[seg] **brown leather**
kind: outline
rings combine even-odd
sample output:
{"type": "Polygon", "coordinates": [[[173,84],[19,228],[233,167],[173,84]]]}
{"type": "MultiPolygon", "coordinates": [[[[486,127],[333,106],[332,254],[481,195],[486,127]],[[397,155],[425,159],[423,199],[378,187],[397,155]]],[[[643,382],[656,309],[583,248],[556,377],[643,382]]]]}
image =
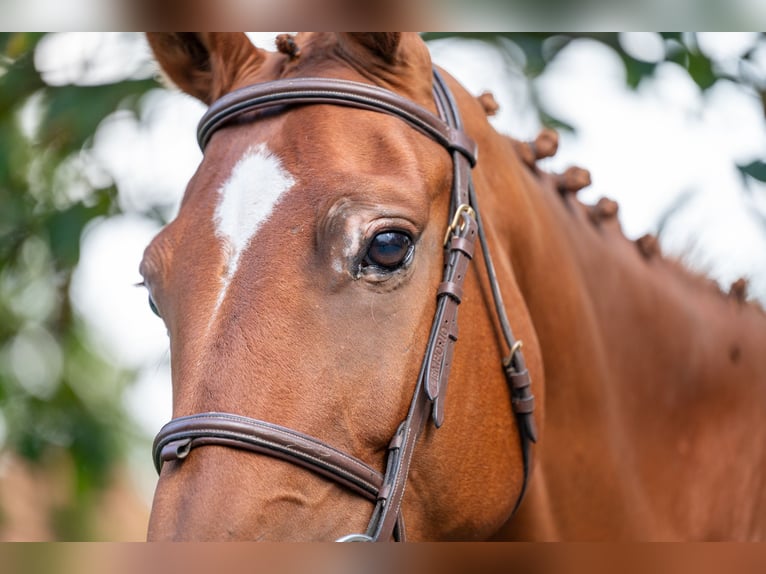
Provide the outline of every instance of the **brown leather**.
{"type": "Polygon", "coordinates": [[[395,115],[430,137],[450,151],[453,161],[452,195],[450,221],[459,216],[445,241],[445,265],[443,279],[436,292],[437,306],[424,358],[406,419],[400,424],[389,445],[384,475],[359,460],[317,439],[274,424],[225,413],[206,413],[173,419],[158,433],[153,450],[158,472],[165,461],[184,459],[194,447],[216,445],[243,449],[287,460],[333,480],[376,503],[365,535],[354,535],[353,539],[378,540],[406,540],[401,509],[407,477],[415,446],[430,417],[437,428],[443,423],[446,392],[454,346],[458,336],[457,310],[462,298],[462,289],[477,238],[480,242],[497,314],[507,347],[512,353],[503,364],[512,399],[512,407],[518,423],[524,469],[524,480],[516,509],[524,495],[532,466],[532,444],[537,438],[533,415],[534,403],[522,354],[516,346],[501,298],[471,179],[471,169],[476,163],[476,145],[462,129],[457,106],[440,75],[434,70],[434,97],[441,119],[414,103],[386,90],[362,83],[326,78],[307,78],[273,81],[237,90],[214,103],[199,123],[198,140],[203,150],[215,131],[240,114],[276,106],[318,104],[342,105],[395,115]]]}
{"type": "Polygon", "coordinates": [[[159,473],[163,463],[169,460],[179,460],[185,458],[193,448],[213,444],[224,445],[269,455],[286,460],[330,478],[361,495],[374,501],[383,482],[382,475],[361,461],[305,434],[273,424],[232,414],[211,412],[176,418],[163,427],[154,442],[155,466],[159,473]]]}
{"type": "Polygon", "coordinates": [[[321,104],[344,105],[398,116],[448,149],[458,151],[474,165],[476,161],[476,144],[461,130],[456,130],[424,108],[392,92],[367,84],[331,78],[297,78],[260,83],[237,90],[224,96],[213,104],[201,119],[198,130],[198,141],[203,151],[214,133],[232,118],[249,111],[282,105],[321,104]]]}
{"type": "MultiPolygon", "coordinates": [[[[445,278],[437,290],[438,303],[434,325],[439,330],[436,339],[431,341],[431,346],[426,353],[426,389],[428,396],[434,403],[434,421],[437,428],[441,426],[443,419],[443,402],[454,345],[458,336],[457,311],[462,299],[462,287],[471,259],[463,249],[455,249],[451,241],[446,255],[445,278]]],[[[464,213],[464,227],[459,236],[464,247],[466,243],[472,244],[476,239],[476,221],[464,213]]]]}

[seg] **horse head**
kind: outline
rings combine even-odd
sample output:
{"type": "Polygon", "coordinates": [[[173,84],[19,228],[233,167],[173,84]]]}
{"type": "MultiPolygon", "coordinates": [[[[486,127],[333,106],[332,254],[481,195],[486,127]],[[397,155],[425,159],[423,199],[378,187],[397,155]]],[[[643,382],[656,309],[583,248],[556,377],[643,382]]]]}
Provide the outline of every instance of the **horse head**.
{"type": "Polygon", "coordinates": [[[513,330],[523,340],[528,367],[536,386],[543,383],[537,340],[510,263],[506,218],[496,222],[497,206],[513,200],[513,193],[495,197],[505,169],[494,155],[500,141],[487,122],[482,106],[451,79],[446,81],[464,127],[434,121],[452,104],[434,98],[434,72],[427,47],[416,34],[314,34],[280,38],[277,52],[263,51],[239,34],[150,34],[150,44],[166,76],[185,92],[213,106],[202,124],[203,159],[187,188],[178,215],[148,246],[141,267],[153,306],[167,326],[171,349],[174,421],[160,434],[156,457],[161,470],[149,526],[149,539],[334,540],[346,534],[369,531],[371,513],[382,520],[375,537],[403,536],[402,517],[410,539],[486,538],[510,520],[526,480],[525,442],[518,413],[531,403],[528,386],[514,397],[513,376],[526,375],[519,349],[507,349],[483,255],[468,248],[467,230],[476,231],[473,205],[455,205],[452,187],[469,173],[474,139],[481,156],[472,174],[477,198],[489,206],[484,216],[489,251],[495,251],[496,277],[513,330]],[[457,331],[452,318],[434,326],[435,315],[454,312],[460,302],[460,340],[451,351],[457,331]],[[354,102],[339,102],[335,93],[353,92],[354,102]],[[418,419],[408,427],[405,423],[414,408],[418,419]],[[457,268],[447,280],[444,265],[457,268]],[[294,88],[301,97],[286,99],[294,88]]]}

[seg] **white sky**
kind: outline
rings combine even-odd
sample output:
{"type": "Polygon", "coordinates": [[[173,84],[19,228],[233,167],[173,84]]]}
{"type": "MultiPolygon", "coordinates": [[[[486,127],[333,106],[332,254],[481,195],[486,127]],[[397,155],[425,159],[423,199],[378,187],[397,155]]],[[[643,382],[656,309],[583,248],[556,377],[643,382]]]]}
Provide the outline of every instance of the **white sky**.
{"type": "MultiPolygon", "coordinates": [[[[753,277],[753,289],[766,294],[766,234],[748,213],[735,164],[763,157],[766,146],[763,112],[757,99],[721,83],[703,99],[685,73],[671,65],[662,66],[658,73],[661,81],[647,81],[636,94],[626,90],[620,60],[607,49],[593,42],[581,42],[567,49],[551,66],[540,84],[541,96],[553,113],[578,128],[577,136],[563,135],[557,156],[545,162],[546,169],[561,171],[573,163],[590,169],[594,185],[580,194],[589,203],[604,195],[620,201],[620,217],[627,235],[633,238],[654,230],[659,216],[683,191],[695,191],[694,197],[662,239],[666,252],[691,254],[692,263],[726,284],[743,275],[753,277]]],[[[147,435],[153,435],[170,417],[170,391],[167,340],[161,321],[149,311],[144,290],[134,286],[140,279],[137,271],[144,247],[158,230],[154,224],[134,215],[125,215],[95,224],[84,237],[81,262],[72,289],[73,303],[94,328],[96,344],[116,363],[139,369],[143,375],[128,394],[128,404],[147,435]]],[[[98,131],[93,152],[118,178],[122,206],[131,211],[158,200],[176,205],[201,156],[193,134],[204,107],[184,94],[157,93],[148,100],[144,110],[145,123],[140,125],[127,116],[116,117],[98,131]]],[[[523,82],[497,73],[506,62],[492,49],[478,42],[438,42],[432,46],[433,58],[475,93],[492,90],[502,110],[492,121],[498,130],[526,140],[535,137],[539,127],[523,107],[528,94],[523,82]]],[[[82,57],[89,58],[89,74],[111,74],[110,58],[94,57],[93,46],[102,46],[93,37],[66,35],[43,49],[38,64],[55,81],[64,82],[82,71],[82,57]]],[[[747,40],[746,35],[705,35],[705,49],[734,58],[747,40]]],[[[654,36],[635,34],[626,40],[633,50],[652,58],[654,36]]],[[[136,44],[137,60],[123,59],[120,66],[139,66],[145,46],[136,44]]],[[[135,459],[147,467],[138,471],[145,476],[153,472],[149,452],[135,459]]],[[[272,47],[271,36],[252,35],[261,47],[272,47]]]]}

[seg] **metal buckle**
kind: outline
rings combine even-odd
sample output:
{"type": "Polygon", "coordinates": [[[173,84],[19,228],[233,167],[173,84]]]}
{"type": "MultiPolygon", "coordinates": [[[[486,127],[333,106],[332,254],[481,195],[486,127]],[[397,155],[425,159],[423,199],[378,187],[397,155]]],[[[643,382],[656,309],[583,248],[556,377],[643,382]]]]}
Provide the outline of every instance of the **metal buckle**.
{"type": "Polygon", "coordinates": [[[523,341],[518,339],[514,344],[510,351],[508,356],[502,361],[503,366],[507,368],[510,366],[517,352],[521,350],[523,346],[523,341]]]}
{"type": "Polygon", "coordinates": [[[469,204],[461,204],[457,209],[449,226],[446,231],[444,241],[444,247],[448,244],[450,237],[458,228],[463,229],[464,225],[460,225],[461,223],[460,219],[463,214],[475,219],[475,211],[469,204]]]}
{"type": "Polygon", "coordinates": [[[334,542],[341,542],[339,543],[350,542],[374,542],[373,538],[365,534],[350,534],[339,538],[334,542]]]}

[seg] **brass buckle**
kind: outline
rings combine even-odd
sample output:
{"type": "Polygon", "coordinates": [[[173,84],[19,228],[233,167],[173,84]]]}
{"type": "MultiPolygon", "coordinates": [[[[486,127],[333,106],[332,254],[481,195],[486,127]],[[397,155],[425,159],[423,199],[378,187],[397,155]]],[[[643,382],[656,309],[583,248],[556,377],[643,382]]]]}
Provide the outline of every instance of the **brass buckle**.
{"type": "Polygon", "coordinates": [[[514,344],[511,349],[507,358],[502,361],[504,367],[508,368],[511,364],[516,353],[522,349],[523,345],[522,340],[517,340],[514,344]]]}
{"type": "Polygon", "coordinates": [[[446,231],[443,244],[446,247],[452,234],[458,229],[462,230],[465,224],[461,225],[461,216],[465,213],[470,217],[475,219],[475,211],[469,204],[461,204],[457,209],[449,226],[446,231]]]}

